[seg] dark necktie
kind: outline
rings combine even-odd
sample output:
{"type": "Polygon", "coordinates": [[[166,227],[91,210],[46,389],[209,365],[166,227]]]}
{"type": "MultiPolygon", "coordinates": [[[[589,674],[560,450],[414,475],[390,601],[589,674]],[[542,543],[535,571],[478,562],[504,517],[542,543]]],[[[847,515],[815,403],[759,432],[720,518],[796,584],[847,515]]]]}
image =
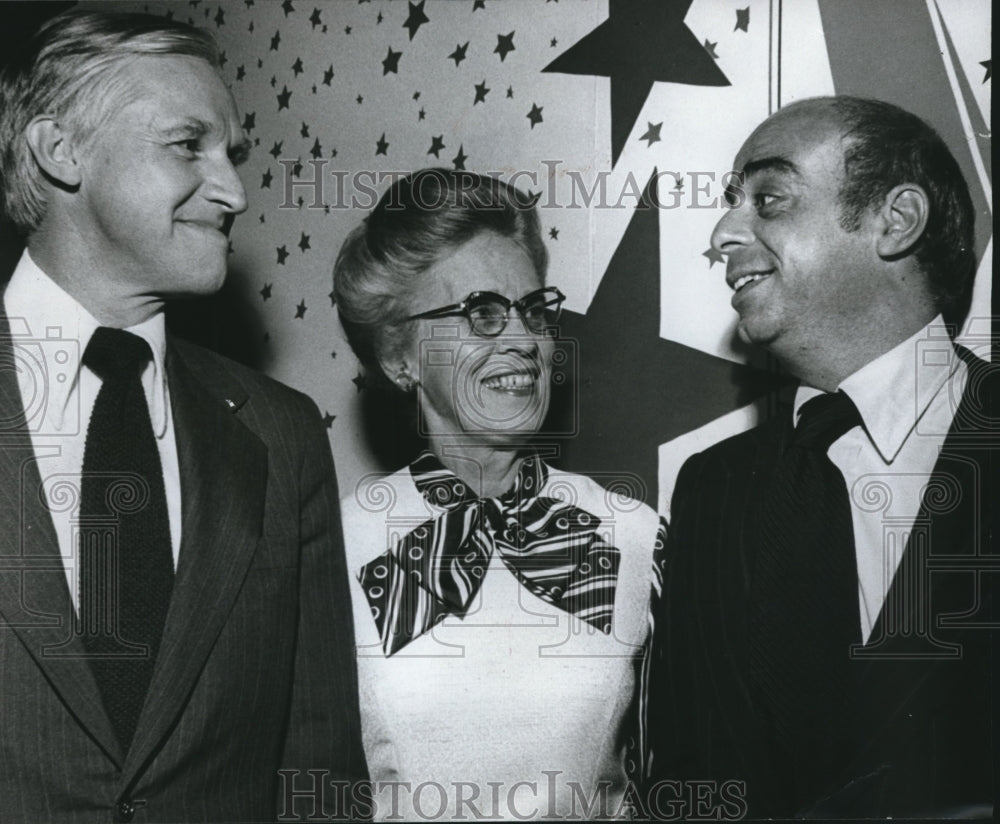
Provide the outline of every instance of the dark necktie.
{"type": "Polygon", "coordinates": [[[84,644],[108,713],[123,748],[129,749],[155,664],[172,589],[174,571],[164,484],[157,446],[140,377],[152,354],[146,341],[128,332],[101,327],[96,330],[84,354],[83,362],[103,380],[95,402],[87,434],[83,466],[80,514],[80,616],[84,644]]]}
{"type": "Polygon", "coordinates": [[[760,506],[760,542],[753,579],[750,615],[750,669],[762,706],[762,716],[770,734],[771,752],[782,782],[797,795],[797,806],[816,799],[838,766],[837,743],[843,705],[849,682],[850,646],[861,642],[856,558],[850,503],[843,475],[827,455],[828,446],[861,421],[857,409],[845,393],[819,395],[802,406],[799,422],[775,469],[773,483],[764,490],[760,506]]]}

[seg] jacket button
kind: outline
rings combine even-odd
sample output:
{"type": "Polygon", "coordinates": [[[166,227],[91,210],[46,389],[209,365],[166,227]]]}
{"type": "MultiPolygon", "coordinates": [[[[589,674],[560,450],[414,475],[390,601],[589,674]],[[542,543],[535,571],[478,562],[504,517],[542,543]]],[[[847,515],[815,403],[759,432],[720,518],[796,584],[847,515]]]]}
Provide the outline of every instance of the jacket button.
{"type": "Polygon", "coordinates": [[[127,824],[133,820],[135,812],[135,808],[130,799],[123,799],[118,802],[115,809],[116,815],[116,821],[127,824]]]}

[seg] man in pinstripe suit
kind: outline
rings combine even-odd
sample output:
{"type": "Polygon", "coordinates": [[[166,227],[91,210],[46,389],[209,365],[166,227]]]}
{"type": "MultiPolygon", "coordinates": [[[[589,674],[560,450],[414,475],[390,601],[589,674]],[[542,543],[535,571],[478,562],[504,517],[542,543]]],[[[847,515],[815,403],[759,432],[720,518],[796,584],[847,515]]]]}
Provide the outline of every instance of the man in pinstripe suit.
{"type": "Polygon", "coordinates": [[[751,817],[990,817],[995,799],[997,736],[991,729],[997,677],[992,592],[997,566],[990,534],[996,519],[997,370],[951,340],[968,309],[976,267],[971,199],[957,163],[939,136],[917,117],[882,101],[836,97],[801,101],[781,110],[756,129],[736,155],[743,186],[729,191],[730,208],[714,229],[712,245],[727,257],[727,277],[743,340],[764,347],[801,380],[793,404],[762,425],[692,456],[682,467],[673,496],[662,593],[653,611],[656,627],[650,691],[653,770],[650,797],[665,805],[684,780],[739,783],[751,817]],[[820,440],[817,410],[837,410],[843,425],[820,440]],[[797,497],[796,486],[820,493],[797,497]]]}
{"type": "MultiPolygon", "coordinates": [[[[366,778],[358,715],[352,625],[332,460],[319,412],[310,399],[230,361],[174,338],[164,330],[163,304],[172,297],[214,293],[224,282],[229,226],[247,204],[236,168],[247,148],[233,100],[217,72],[218,56],[210,36],[190,27],[142,15],[83,12],[55,18],[40,31],[25,62],[3,77],[0,136],[5,211],[27,238],[27,249],[4,292],[0,321],[0,822],[290,820],[321,798],[323,787],[366,778]],[[149,439],[153,475],[138,478],[148,502],[107,497],[104,528],[120,536],[137,510],[157,503],[164,516],[130,546],[113,544],[112,569],[137,568],[128,555],[157,544],[166,569],[166,597],[123,577],[100,610],[159,609],[164,616],[152,642],[136,647],[150,673],[136,696],[132,669],[122,676],[138,711],[128,718],[119,704],[122,686],[100,674],[89,633],[123,631],[83,620],[95,597],[81,568],[84,523],[78,490],[87,487],[88,440],[95,439],[92,412],[113,381],[86,359],[99,335],[145,353],[132,377],[149,439]]],[[[323,814],[363,816],[364,808],[334,809],[328,799],[323,814]]]]}

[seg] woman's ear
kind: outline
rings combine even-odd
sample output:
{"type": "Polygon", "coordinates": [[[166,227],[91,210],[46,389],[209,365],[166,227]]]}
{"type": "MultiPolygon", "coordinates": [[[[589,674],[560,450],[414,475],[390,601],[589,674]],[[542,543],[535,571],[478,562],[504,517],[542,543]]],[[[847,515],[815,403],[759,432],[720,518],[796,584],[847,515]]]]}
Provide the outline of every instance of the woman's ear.
{"type": "Polygon", "coordinates": [[[81,172],[69,134],[52,115],[38,115],[30,121],[26,129],[25,136],[30,149],[36,161],[44,172],[55,181],[70,189],[74,189],[80,185],[81,172]]]}
{"type": "Polygon", "coordinates": [[[379,362],[380,367],[389,380],[404,392],[411,392],[419,385],[419,381],[417,377],[412,374],[405,360],[399,359],[380,359],[379,362]]]}
{"type": "Polygon", "coordinates": [[[877,253],[884,259],[894,259],[906,255],[917,243],[925,231],[929,214],[929,199],[923,188],[915,184],[905,183],[896,186],[887,193],[879,214],[881,221],[881,231],[877,240],[877,253]]]}

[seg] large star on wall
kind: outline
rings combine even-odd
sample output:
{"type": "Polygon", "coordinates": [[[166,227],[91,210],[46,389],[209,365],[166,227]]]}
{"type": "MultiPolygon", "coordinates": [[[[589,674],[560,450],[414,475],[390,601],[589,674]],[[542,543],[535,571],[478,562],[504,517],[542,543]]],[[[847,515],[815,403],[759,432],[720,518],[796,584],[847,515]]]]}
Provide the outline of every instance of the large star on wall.
{"type": "Polygon", "coordinates": [[[706,86],[723,86],[731,84],[700,42],[683,22],[692,0],[609,0],[609,18],[545,67],[544,72],[605,76],[611,80],[612,164],[616,163],[654,82],[669,82],[706,86]]]}
{"type": "Polygon", "coordinates": [[[648,184],[641,203],[635,211],[586,314],[565,311],[560,324],[561,338],[570,342],[570,360],[577,367],[554,398],[552,415],[547,430],[574,433],[560,442],[560,467],[590,475],[606,486],[626,472],[638,475],[644,487],[640,494],[653,508],[658,504],[658,446],[746,404],[780,384],[783,379],[757,369],[727,361],[660,337],[660,251],[659,212],[648,184]]]}

